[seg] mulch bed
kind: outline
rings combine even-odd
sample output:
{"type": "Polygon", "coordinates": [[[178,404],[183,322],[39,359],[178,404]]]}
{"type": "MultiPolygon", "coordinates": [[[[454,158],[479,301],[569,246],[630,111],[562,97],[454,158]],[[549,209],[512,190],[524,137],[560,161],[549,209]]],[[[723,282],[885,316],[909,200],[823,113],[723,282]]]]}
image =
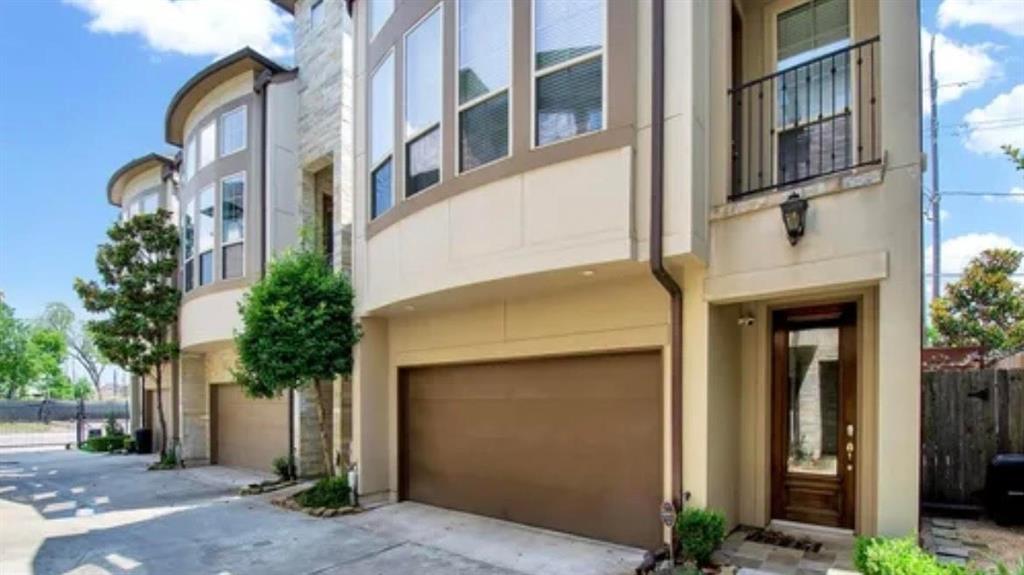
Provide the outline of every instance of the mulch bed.
{"type": "Polygon", "coordinates": [[[745,540],[774,546],[800,550],[807,552],[817,552],[822,548],[823,544],[815,541],[807,537],[796,537],[777,531],[766,529],[758,529],[751,532],[746,536],[745,540]]]}

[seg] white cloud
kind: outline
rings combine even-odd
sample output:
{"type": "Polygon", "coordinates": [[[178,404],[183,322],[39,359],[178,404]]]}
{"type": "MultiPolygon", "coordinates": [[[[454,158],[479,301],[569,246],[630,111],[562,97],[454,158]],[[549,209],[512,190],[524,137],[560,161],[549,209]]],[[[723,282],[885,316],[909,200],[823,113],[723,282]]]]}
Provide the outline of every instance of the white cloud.
{"type": "Polygon", "coordinates": [[[964,116],[964,145],[970,150],[980,154],[1002,154],[1001,146],[1008,145],[1024,149],[1024,84],[1018,84],[1010,92],[999,95],[984,107],[973,109],[964,116]]]}
{"type": "MultiPolygon", "coordinates": [[[[997,248],[1012,248],[1021,251],[1024,247],[1017,245],[1011,238],[993,233],[970,233],[965,235],[950,238],[942,242],[941,265],[943,273],[960,273],[972,259],[986,249],[997,248]]],[[[929,245],[925,251],[924,265],[925,273],[930,275],[932,268],[931,253],[933,249],[929,245]]]]}
{"type": "MultiPolygon", "coordinates": [[[[967,92],[981,88],[990,80],[1001,75],[1001,68],[991,54],[1000,48],[992,43],[972,44],[961,44],[938,32],[935,36],[936,79],[939,86],[937,99],[939,105],[957,100],[967,92]]],[[[929,103],[930,91],[929,87],[930,69],[929,53],[931,48],[932,34],[922,27],[921,38],[923,109],[925,114],[930,113],[929,103]]]]}
{"type": "Polygon", "coordinates": [[[136,34],[142,37],[150,48],[158,52],[174,52],[192,56],[208,56],[219,57],[248,46],[271,58],[289,58],[292,53],[290,34],[291,16],[264,0],[64,0],[69,4],[86,12],[92,17],[87,27],[93,33],[122,34],[136,34]]]}
{"type": "Polygon", "coordinates": [[[1020,0],[943,0],[938,9],[938,23],[944,29],[950,26],[966,27],[976,25],[989,26],[1015,36],[1024,36],[1024,3],[1020,0]]]}

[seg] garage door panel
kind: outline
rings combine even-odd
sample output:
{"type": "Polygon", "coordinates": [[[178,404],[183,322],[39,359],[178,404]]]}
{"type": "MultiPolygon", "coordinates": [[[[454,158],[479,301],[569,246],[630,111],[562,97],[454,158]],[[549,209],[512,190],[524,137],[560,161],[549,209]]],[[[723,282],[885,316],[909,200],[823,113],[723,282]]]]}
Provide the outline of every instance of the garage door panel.
{"type": "Polygon", "coordinates": [[[402,460],[403,498],[628,544],[647,546],[660,542],[657,514],[661,488],[661,361],[658,352],[548,359],[497,364],[419,368],[402,372],[403,445],[402,460]]]}
{"type": "Polygon", "coordinates": [[[271,469],[272,459],[287,455],[287,403],[285,397],[270,399],[256,399],[247,397],[240,386],[231,384],[212,385],[212,400],[215,411],[214,446],[215,464],[267,471],[271,469]]]}

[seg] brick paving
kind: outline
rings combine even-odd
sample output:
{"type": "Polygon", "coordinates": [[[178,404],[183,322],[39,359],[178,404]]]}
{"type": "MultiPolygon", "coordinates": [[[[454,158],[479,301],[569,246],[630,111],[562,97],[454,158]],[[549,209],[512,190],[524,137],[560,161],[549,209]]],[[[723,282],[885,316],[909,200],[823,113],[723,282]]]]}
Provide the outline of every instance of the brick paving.
{"type": "Polygon", "coordinates": [[[922,523],[921,537],[923,547],[935,555],[940,561],[962,565],[970,565],[984,568],[993,567],[999,560],[1011,566],[1016,561],[1024,560],[1024,526],[1010,527],[1000,527],[988,520],[932,517],[924,517],[922,523]]]}

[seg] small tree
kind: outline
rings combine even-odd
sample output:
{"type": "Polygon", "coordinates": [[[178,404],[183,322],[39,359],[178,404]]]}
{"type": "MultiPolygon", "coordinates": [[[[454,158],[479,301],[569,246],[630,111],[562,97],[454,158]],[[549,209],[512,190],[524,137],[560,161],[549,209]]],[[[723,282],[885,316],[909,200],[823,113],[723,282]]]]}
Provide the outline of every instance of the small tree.
{"type": "Polygon", "coordinates": [[[156,213],[136,216],[129,220],[116,222],[107,233],[109,241],[99,247],[96,261],[101,283],[76,279],[75,288],[87,311],[106,315],[103,319],[87,322],[87,328],[93,335],[96,347],[104,357],[144,380],[148,375],[155,378],[160,430],[160,456],[163,461],[167,455],[167,428],[162,405],[162,365],[176,357],[179,350],[177,341],[169,335],[177,319],[180,294],[173,281],[177,269],[179,238],[177,228],[170,222],[171,212],[161,209],[156,213]]]}
{"type": "Polygon", "coordinates": [[[34,366],[29,357],[29,342],[31,335],[31,331],[25,323],[14,316],[14,309],[0,298],[0,393],[7,399],[13,399],[23,397],[26,393],[28,386],[35,379],[34,366]]]}
{"type": "Polygon", "coordinates": [[[85,370],[94,389],[97,399],[102,399],[101,382],[102,375],[107,366],[95,346],[92,336],[88,329],[83,329],[78,325],[73,311],[65,304],[61,302],[50,302],[46,307],[42,315],[39,319],[39,324],[63,333],[67,344],[69,354],[85,370]]]}
{"type": "Polygon", "coordinates": [[[306,241],[300,249],[288,253],[272,262],[266,276],[252,286],[239,305],[243,329],[234,336],[239,356],[234,375],[250,396],[268,398],[277,396],[288,389],[299,389],[310,386],[315,389],[318,408],[318,419],[323,459],[328,475],[333,475],[333,464],[326,426],[327,415],[323,391],[317,382],[350,376],[352,368],[352,350],[359,338],[359,330],[353,319],[353,292],[346,275],[333,271],[313,242],[306,241]]]}
{"type": "Polygon", "coordinates": [[[1010,145],[1005,145],[1001,148],[1015,167],[1017,171],[1024,171],[1024,155],[1019,148],[1014,147],[1010,145]]]}
{"type": "Polygon", "coordinates": [[[938,334],[939,344],[949,346],[982,346],[991,354],[998,354],[1021,349],[1024,345],[1024,286],[1014,281],[1012,276],[1020,266],[1024,253],[1011,249],[990,249],[982,252],[969,263],[960,279],[946,286],[944,295],[931,301],[932,322],[938,334]]]}
{"type": "Polygon", "coordinates": [[[70,394],[71,387],[69,378],[64,374],[62,367],[67,355],[67,347],[63,334],[56,330],[45,328],[35,328],[32,332],[27,349],[29,360],[32,366],[32,372],[37,393],[48,399],[67,399],[70,394]]]}

